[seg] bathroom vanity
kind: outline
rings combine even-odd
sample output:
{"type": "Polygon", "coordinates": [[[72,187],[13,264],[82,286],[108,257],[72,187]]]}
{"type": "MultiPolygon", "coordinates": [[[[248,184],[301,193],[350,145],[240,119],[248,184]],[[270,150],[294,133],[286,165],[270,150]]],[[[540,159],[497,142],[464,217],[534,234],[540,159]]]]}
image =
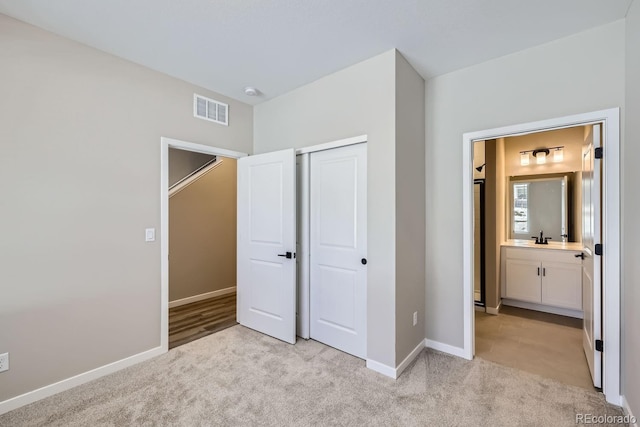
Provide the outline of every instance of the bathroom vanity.
{"type": "Polygon", "coordinates": [[[550,242],[546,244],[536,244],[532,241],[526,240],[509,240],[501,245],[501,272],[500,276],[502,304],[563,315],[583,319],[582,300],[582,243],[568,243],[550,242]]]}

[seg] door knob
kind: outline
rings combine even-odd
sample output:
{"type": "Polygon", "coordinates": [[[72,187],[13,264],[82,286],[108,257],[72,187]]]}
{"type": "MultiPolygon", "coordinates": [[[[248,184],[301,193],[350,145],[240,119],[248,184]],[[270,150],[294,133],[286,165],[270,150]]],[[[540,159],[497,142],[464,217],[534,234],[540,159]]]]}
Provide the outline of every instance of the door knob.
{"type": "Polygon", "coordinates": [[[365,265],[367,264],[367,260],[366,258],[362,258],[361,261],[362,264],[365,265]]]}
{"type": "Polygon", "coordinates": [[[583,259],[584,261],[584,253],[581,252],[580,254],[575,254],[574,257],[583,259]]]}
{"type": "Polygon", "coordinates": [[[284,254],[278,254],[279,257],[286,257],[288,259],[292,259],[293,255],[292,252],[287,252],[284,254]]]}

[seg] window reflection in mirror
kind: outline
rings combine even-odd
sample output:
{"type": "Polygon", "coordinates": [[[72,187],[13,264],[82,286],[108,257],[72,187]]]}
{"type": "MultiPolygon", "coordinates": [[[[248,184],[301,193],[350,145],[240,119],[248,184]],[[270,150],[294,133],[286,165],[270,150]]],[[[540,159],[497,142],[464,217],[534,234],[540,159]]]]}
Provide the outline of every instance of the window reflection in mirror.
{"type": "Polygon", "coordinates": [[[513,186],[513,234],[528,234],[530,229],[529,223],[528,206],[528,196],[530,183],[526,182],[527,183],[514,183],[513,186]]]}
{"type": "Polygon", "coordinates": [[[549,237],[553,242],[576,241],[576,237],[572,221],[573,206],[571,195],[571,187],[574,181],[573,173],[557,174],[515,177],[510,177],[510,239],[530,239],[534,236],[539,236],[541,229],[545,237],[549,237]]]}

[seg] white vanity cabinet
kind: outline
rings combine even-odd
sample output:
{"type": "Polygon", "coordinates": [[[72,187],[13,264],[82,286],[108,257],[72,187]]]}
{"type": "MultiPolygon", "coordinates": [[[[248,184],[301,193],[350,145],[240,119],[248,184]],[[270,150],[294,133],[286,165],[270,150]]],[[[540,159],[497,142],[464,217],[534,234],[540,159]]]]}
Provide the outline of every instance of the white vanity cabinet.
{"type": "Polygon", "coordinates": [[[582,259],[575,256],[581,254],[580,250],[566,249],[580,247],[576,244],[560,245],[552,249],[538,247],[516,246],[507,244],[501,247],[501,292],[504,304],[577,317],[582,317],[582,259]]]}

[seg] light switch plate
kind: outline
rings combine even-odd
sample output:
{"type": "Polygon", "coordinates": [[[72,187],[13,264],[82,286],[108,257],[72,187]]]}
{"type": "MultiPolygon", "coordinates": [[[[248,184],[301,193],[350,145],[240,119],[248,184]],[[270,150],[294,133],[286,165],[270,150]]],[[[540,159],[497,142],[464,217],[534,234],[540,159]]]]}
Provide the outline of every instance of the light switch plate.
{"type": "Polygon", "coordinates": [[[155,228],[148,228],[146,229],[145,230],[145,241],[147,242],[151,242],[155,241],[155,228]]]}
{"type": "Polygon", "coordinates": [[[9,353],[2,353],[4,354],[0,354],[0,372],[3,372],[9,370],[9,353]]]}

